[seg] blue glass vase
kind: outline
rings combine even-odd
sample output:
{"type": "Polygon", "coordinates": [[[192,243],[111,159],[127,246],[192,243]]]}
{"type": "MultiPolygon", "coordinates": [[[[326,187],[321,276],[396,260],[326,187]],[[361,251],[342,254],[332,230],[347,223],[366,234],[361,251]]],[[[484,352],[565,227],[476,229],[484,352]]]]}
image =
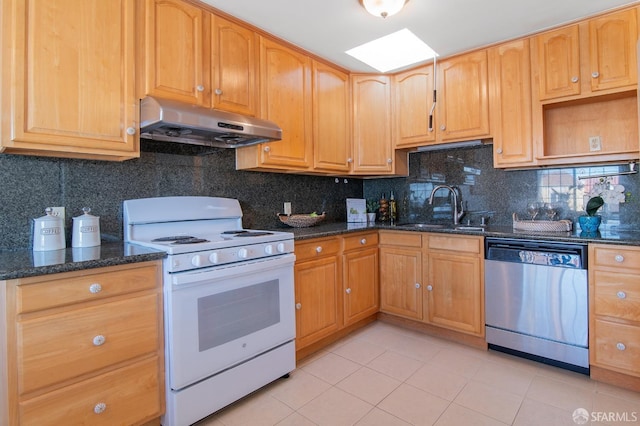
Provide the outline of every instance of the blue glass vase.
{"type": "Polygon", "coordinates": [[[585,232],[591,233],[595,233],[598,229],[601,223],[602,218],[598,215],[594,216],[580,216],[578,219],[581,230],[585,232]]]}

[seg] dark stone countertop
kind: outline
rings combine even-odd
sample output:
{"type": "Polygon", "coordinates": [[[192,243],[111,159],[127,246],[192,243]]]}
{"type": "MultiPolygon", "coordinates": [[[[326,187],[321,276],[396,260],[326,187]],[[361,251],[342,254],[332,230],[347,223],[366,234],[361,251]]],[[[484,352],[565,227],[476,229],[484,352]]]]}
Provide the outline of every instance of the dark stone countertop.
{"type": "Polygon", "coordinates": [[[38,252],[27,249],[0,251],[0,280],[5,280],[81,270],[163,259],[167,254],[164,252],[119,242],[108,242],[96,247],[78,248],[68,248],[54,251],[38,252]]]}
{"type": "Polygon", "coordinates": [[[509,226],[488,226],[483,231],[463,230],[456,230],[452,225],[445,225],[441,228],[418,228],[409,226],[381,224],[370,225],[362,223],[328,223],[306,228],[291,228],[289,232],[293,232],[296,241],[300,241],[313,238],[328,237],[353,232],[383,229],[404,231],[438,233],[451,234],[472,235],[491,237],[571,242],[576,243],[601,243],[640,246],[640,231],[622,230],[613,227],[609,229],[604,227],[595,235],[584,234],[579,231],[565,232],[537,232],[515,231],[509,226]]]}

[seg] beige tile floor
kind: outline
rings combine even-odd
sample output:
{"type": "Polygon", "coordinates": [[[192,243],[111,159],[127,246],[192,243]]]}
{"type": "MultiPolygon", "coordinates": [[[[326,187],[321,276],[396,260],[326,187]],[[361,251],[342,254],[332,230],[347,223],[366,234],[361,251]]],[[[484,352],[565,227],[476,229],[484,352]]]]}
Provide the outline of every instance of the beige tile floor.
{"type": "Polygon", "coordinates": [[[640,424],[640,394],[594,381],[583,375],[493,351],[478,350],[380,322],[375,322],[301,362],[288,379],[281,379],[201,421],[197,426],[320,425],[378,425],[382,426],[409,425],[459,426],[464,425],[528,425],[543,426],[580,424],[573,420],[574,409],[583,408],[589,412],[589,424],[615,425],[640,424]]]}

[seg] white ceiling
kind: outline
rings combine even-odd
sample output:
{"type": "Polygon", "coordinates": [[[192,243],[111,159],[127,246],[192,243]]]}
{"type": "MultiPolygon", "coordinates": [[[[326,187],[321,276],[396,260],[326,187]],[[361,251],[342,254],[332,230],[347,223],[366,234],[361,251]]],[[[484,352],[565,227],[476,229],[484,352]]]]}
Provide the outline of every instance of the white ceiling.
{"type": "Polygon", "coordinates": [[[200,0],[349,70],[357,72],[376,72],[376,70],[347,55],[345,51],[364,43],[407,27],[443,57],[482,46],[523,36],[624,5],[640,2],[625,0],[411,0],[400,13],[385,19],[375,17],[367,13],[356,0],[200,0]]]}

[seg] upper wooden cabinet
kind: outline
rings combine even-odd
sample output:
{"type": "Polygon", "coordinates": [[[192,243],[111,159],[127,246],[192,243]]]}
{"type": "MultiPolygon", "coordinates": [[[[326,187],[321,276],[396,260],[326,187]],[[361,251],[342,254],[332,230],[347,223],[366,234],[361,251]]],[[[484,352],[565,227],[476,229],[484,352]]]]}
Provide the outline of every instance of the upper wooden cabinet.
{"type": "Polygon", "coordinates": [[[529,39],[520,39],[488,49],[491,129],[493,137],[493,153],[494,167],[521,167],[535,164],[533,154],[531,89],[530,78],[530,44],[529,39]]]}
{"type": "Polygon", "coordinates": [[[311,59],[307,56],[265,37],[260,37],[260,96],[261,102],[260,117],[278,123],[283,130],[282,140],[236,149],[236,165],[238,169],[278,169],[308,171],[312,166],[312,108],[311,59]]]}
{"type": "Polygon", "coordinates": [[[196,105],[210,106],[211,96],[210,49],[210,38],[208,34],[211,15],[200,8],[180,0],[144,0],[144,33],[141,37],[144,46],[140,53],[144,71],[140,76],[142,80],[140,98],[148,95],[181,101],[196,105]]]}
{"type": "Polygon", "coordinates": [[[364,75],[356,74],[351,76],[353,111],[353,139],[354,159],[353,170],[354,174],[373,175],[396,174],[408,174],[407,155],[398,155],[394,148],[391,129],[391,80],[389,76],[381,75],[364,75]]]}
{"type": "Polygon", "coordinates": [[[192,4],[179,0],[144,0],[144,22],[139,37],[143,46],[139,56],[140,68],[145,71],[139,74],[140,98],[147,95],[176,100],[192,104],[251,115],[257,115],[257,36],[252,30],[214,15],[192,4]]]}
{"type": "Polygon", "coordinates": [[[257,115],[257,34],[251,30],[214,15],[212,22],[212,46],[213,84],[212,107],[248,115],[257,115]]]}
{"type": "Polygon", "coordinates": [[[487,50],[479,50],[444,60],[437,65],[438,92],[437,97],[437,115],[438,139],[448,142],[481,138],[490,136],[488,85],[487,50]]]}
{"type": "Polygon", "coordinates": [[[313,99],[313,141],[314,151],[313,156],[314,170],[320,171],[349,173],[352,162],[351,135],[350,128],[351,106],[349,75],[325,64],[314,60],[312,64],[313,99]]]}
{"type": "Polygon", "coordinates": [[[107,160],[123,160],[139,156],[139,141],[137,131],[138,104],[135,95],[135,63],[134,3],[126,0],[103,1],[97,0],[78,2],[67,0],[36,1],[8,0],[1,3],[3,53],[2,58],[2,113],[0,151],[7,153],[107,160]]]}
{"type": "Polygon", "coordinates": [[[430,123],[430,116],[433,104],[434,77],[433,66],[431,65],[399,73],[393,76],[393,102],[394,108],[392,112],[395,148],[409,148],[434,142],[436,138],[436,132],[434,126],[433,115],[430,123]]]}
{"type": "Polygon", "coordinates": [[[591,93],[613,89],[632,89],[637,83],[637,63],[636,44],[638,37],[638,29],[636,8],[632,8],[584,21],[578,24],[543,33],[533,38],[532,49],[533,53],[534,75],[537,79],[537,89],[538,97],[541,101],[571,96],[575,97],[592,96],[591,93]]]}

